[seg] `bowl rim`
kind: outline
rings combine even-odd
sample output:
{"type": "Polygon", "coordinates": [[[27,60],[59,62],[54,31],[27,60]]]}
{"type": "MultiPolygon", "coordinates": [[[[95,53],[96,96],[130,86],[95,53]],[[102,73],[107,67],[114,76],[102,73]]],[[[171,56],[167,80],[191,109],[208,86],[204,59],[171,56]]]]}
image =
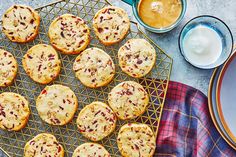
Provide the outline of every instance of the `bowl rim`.
{"type": "Polygon", "coordinates": [[[133,13],[138,22],[145,28],[150,31],[156,33],[165,33],[172,30],[173,29],[178,26],[183,19],[185,15],[187,8],[187,0],[181,0],[182,8],[181,14],[180,15],[176,21],[172,24],[170,26],[161,28],[157,28],[150,26],[143,22],[143,21],[139,16],[138,12],[138,8],[136,6],[136,0],[133,1],[135,1],[132,6],[133,13]]]}
{"type": "Polygon", "coordinates": [[[223,64],[229,59],[233,52],[234,46],[234,42],[233,35],[229,27],[224,21],[217,17],[210,15],[201,15],[197,16],[189,20],[182,28],[179,34],[178,40],[178,44],[179,48],[181,54],[188,63],[197,68],[202,69],[212,69],[217,67],[223,64]],[[183,52],[181,48],[181,36],[183,32],[183,31],[189,23],[197,19],[202,18],[204,17],[207,17],[215,19],[219,21],[224,25],[225,25],[225,26],[229,32],[232,43],[231,49],[229,54],[225,60],[218,64],[211,66],[204,66],[192,64],[186,57],[183,52]]]}

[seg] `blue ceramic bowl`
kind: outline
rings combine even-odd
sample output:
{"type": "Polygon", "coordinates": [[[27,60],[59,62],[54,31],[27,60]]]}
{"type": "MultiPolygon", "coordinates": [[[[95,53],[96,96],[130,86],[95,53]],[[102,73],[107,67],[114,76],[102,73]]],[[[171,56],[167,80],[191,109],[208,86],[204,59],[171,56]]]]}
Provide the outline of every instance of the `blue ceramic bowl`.
{"type": "Polygon", "coordinates": [[[145,28],[150,31],[156,33],[164,33],[169,31],[176,27],[182,20],[185,14],[187,6],[187,4],[186,0],[181,0],[182,7],[182,11],[179,17],[176,21],[175,23],[174,23],[170,26],[162,28],[158,28],[152,27],[144,23],[140,17],[139,18],[138,9],[139,1],[141,0],[121,0],[132,6],[133,13],[138,22],[145,28]]]}
{"type": "Polygon", "coordinates": [[[233,50],[233,37],[231,32],[228,26],[221,20],[219,18],[207,15],[201,15],[203,16],[199,16],[192,19],[184,26],[180,34],[179,39],[179,48],[182,55],[184,56],[185,60],[192,64],[194,66],[203,69],[211,69],[217,67],[225,62],[230,56],[233,50]],[[185,37],[189,30],[199,25],[204,25],[209,27],[213,29],[220,35],[222,42],[222,51],[220,56],[217,61],[211,64],[202,66],[200,65],[196,65],[190,62],[186,57],[185,53],[183,49],[183,41],[185,37]]]}

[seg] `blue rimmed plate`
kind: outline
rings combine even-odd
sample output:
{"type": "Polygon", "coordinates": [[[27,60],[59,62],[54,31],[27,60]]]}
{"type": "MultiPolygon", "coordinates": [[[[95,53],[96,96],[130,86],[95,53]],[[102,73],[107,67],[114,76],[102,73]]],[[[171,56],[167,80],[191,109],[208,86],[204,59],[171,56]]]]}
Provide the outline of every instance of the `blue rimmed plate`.
{"type": "Polygon", "coordinates": [[[220,72],[216,88],[216,98],[217,110],[219,114],[219,117],[222,123],[225,130],[232,140],[236,143],[236,122],[235,124],[236,116],[236,105],[235,101],[236,95],[236,53],[234,53],[230,58],[224,65],[221,71],[220,72]]]}
{"type": "Polygon", "coordinates": [[[231,140],[231,138],[225,129],[219,115],[217,108],[217,101],[216,92],[218,79],[221,72],[223,66],[218,67],[220,68],[215,69],[212,75],[209,86],[208,91],[208,104],[211,117],[216,128],[220,134],[229,145],[236,150],[236,144],[232,138],[231,140]]]}

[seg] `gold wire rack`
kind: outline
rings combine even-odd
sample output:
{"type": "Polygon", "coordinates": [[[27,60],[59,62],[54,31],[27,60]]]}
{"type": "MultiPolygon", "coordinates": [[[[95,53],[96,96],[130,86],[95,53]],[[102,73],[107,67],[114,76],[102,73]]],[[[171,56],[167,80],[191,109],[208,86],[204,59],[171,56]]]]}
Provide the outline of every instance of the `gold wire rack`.
{"type": "MultiPolygon", "coordinates": [[[[25,143],[38,134],[44,132],[50,133],[56,136],[58,140],[63,146],[65,150],[65,156],[71,156],[76,147],[85,142],[89,141],[81,135],[78,130],[75,122],[79,111],[86,105],[94,101],[98,101],[107,102],[107,95],[112,88],[119,83],[128,80],[133,80],[142,84],[150,96],[150,101],[147,111],[141,116],[128,122],[139,122],[148,124],[152,128],[156,135],[158,131],[160,116],[161,116],[173,62],[171,58],[158,46],[145,35],[135,22],[131,22],[131,28],[125,39],[120,43],[113,46],[104,46],[97,40],[93,31],[91,31],[91,42],[89,47],[98,47],[106,51],[113,59],[116,66],[116,74],[113,81],[108,86],[96,89],[91,89],[84,86],[76,79],[72,70],[72,66],[76,56],[74,55],[63,55],[59,53],[60,58],[62,62],[62,69],[60,75],[52,84],[62,84],[70,87],[75,93],[78,99],[79,108],[72,122],[64,126],[51,126],[42,121],[37,113],[35,105],[35,101],[40,92],[45,86],[33,82],[26,74],[22,66],[22,57],[29,48],[37,44],[42,43],[50,44],[47,34],[49,25],[54,18],[65,13],[70,13],[79,16],[84,19],[92,29],[92,19],[96,12],[107,5],[112,5],[106,0],[61,0],[36,9],[39,13],[41,17],[41,23],[38,37],[32,42],[24,44],[11,43],[0,31],[0,48],[4,49],[12,53],[17,59],[19,66],[17,77],[12,85],[6,88],[0,88],[0,93],[7,91],[19,93],[27,98],[30,104],[31,114],[27,126],[19,132],[9,132],[0,130],[0,148],[9,156],[19,157],[23,156],[24,148],[25,143]],[[141,79],[134,79],[122,72],[118,65],[117,52],[120,46],[124,44],[129,38],[145,38],[155,47],[157,55],[156,64],[149,75],[141,79]]],[[[102,144],[110,153],[112,157],[116,157],[121,156],[116,143],[116,137],[121,126],[128,121],[124,121],[118,120],[116,129],[112,134],[98,143],[102,144]]]]}

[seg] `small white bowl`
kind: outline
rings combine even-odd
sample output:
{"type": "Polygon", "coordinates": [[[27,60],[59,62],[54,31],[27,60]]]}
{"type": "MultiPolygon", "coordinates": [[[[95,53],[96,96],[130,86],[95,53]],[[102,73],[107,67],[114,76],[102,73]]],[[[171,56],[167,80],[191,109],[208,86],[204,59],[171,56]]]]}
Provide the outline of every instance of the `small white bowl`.
{"type": "Polygon", "coordinates": [[[181,31],[179,38],[179,48],[181,53],[185,59],[187,61],[194,66],[203,69],[211,69],[219,66],[223,64],[230,56],[233,50],[233,37],[231,32],[228,26],[221,20],[219,18],[208,15],[203,15],[194,18],[187,22],[181,31]],[[195,65],[195,64],[190,62],[186,57],[185,53],[183,49],[183,40],[188,31],[199,25],[205,25],[215,30],[220,36],[222,40],[222,51],[220,56],[217,60],[217,61],[211,64],[202,66],[200,65],[195,65]]]}

